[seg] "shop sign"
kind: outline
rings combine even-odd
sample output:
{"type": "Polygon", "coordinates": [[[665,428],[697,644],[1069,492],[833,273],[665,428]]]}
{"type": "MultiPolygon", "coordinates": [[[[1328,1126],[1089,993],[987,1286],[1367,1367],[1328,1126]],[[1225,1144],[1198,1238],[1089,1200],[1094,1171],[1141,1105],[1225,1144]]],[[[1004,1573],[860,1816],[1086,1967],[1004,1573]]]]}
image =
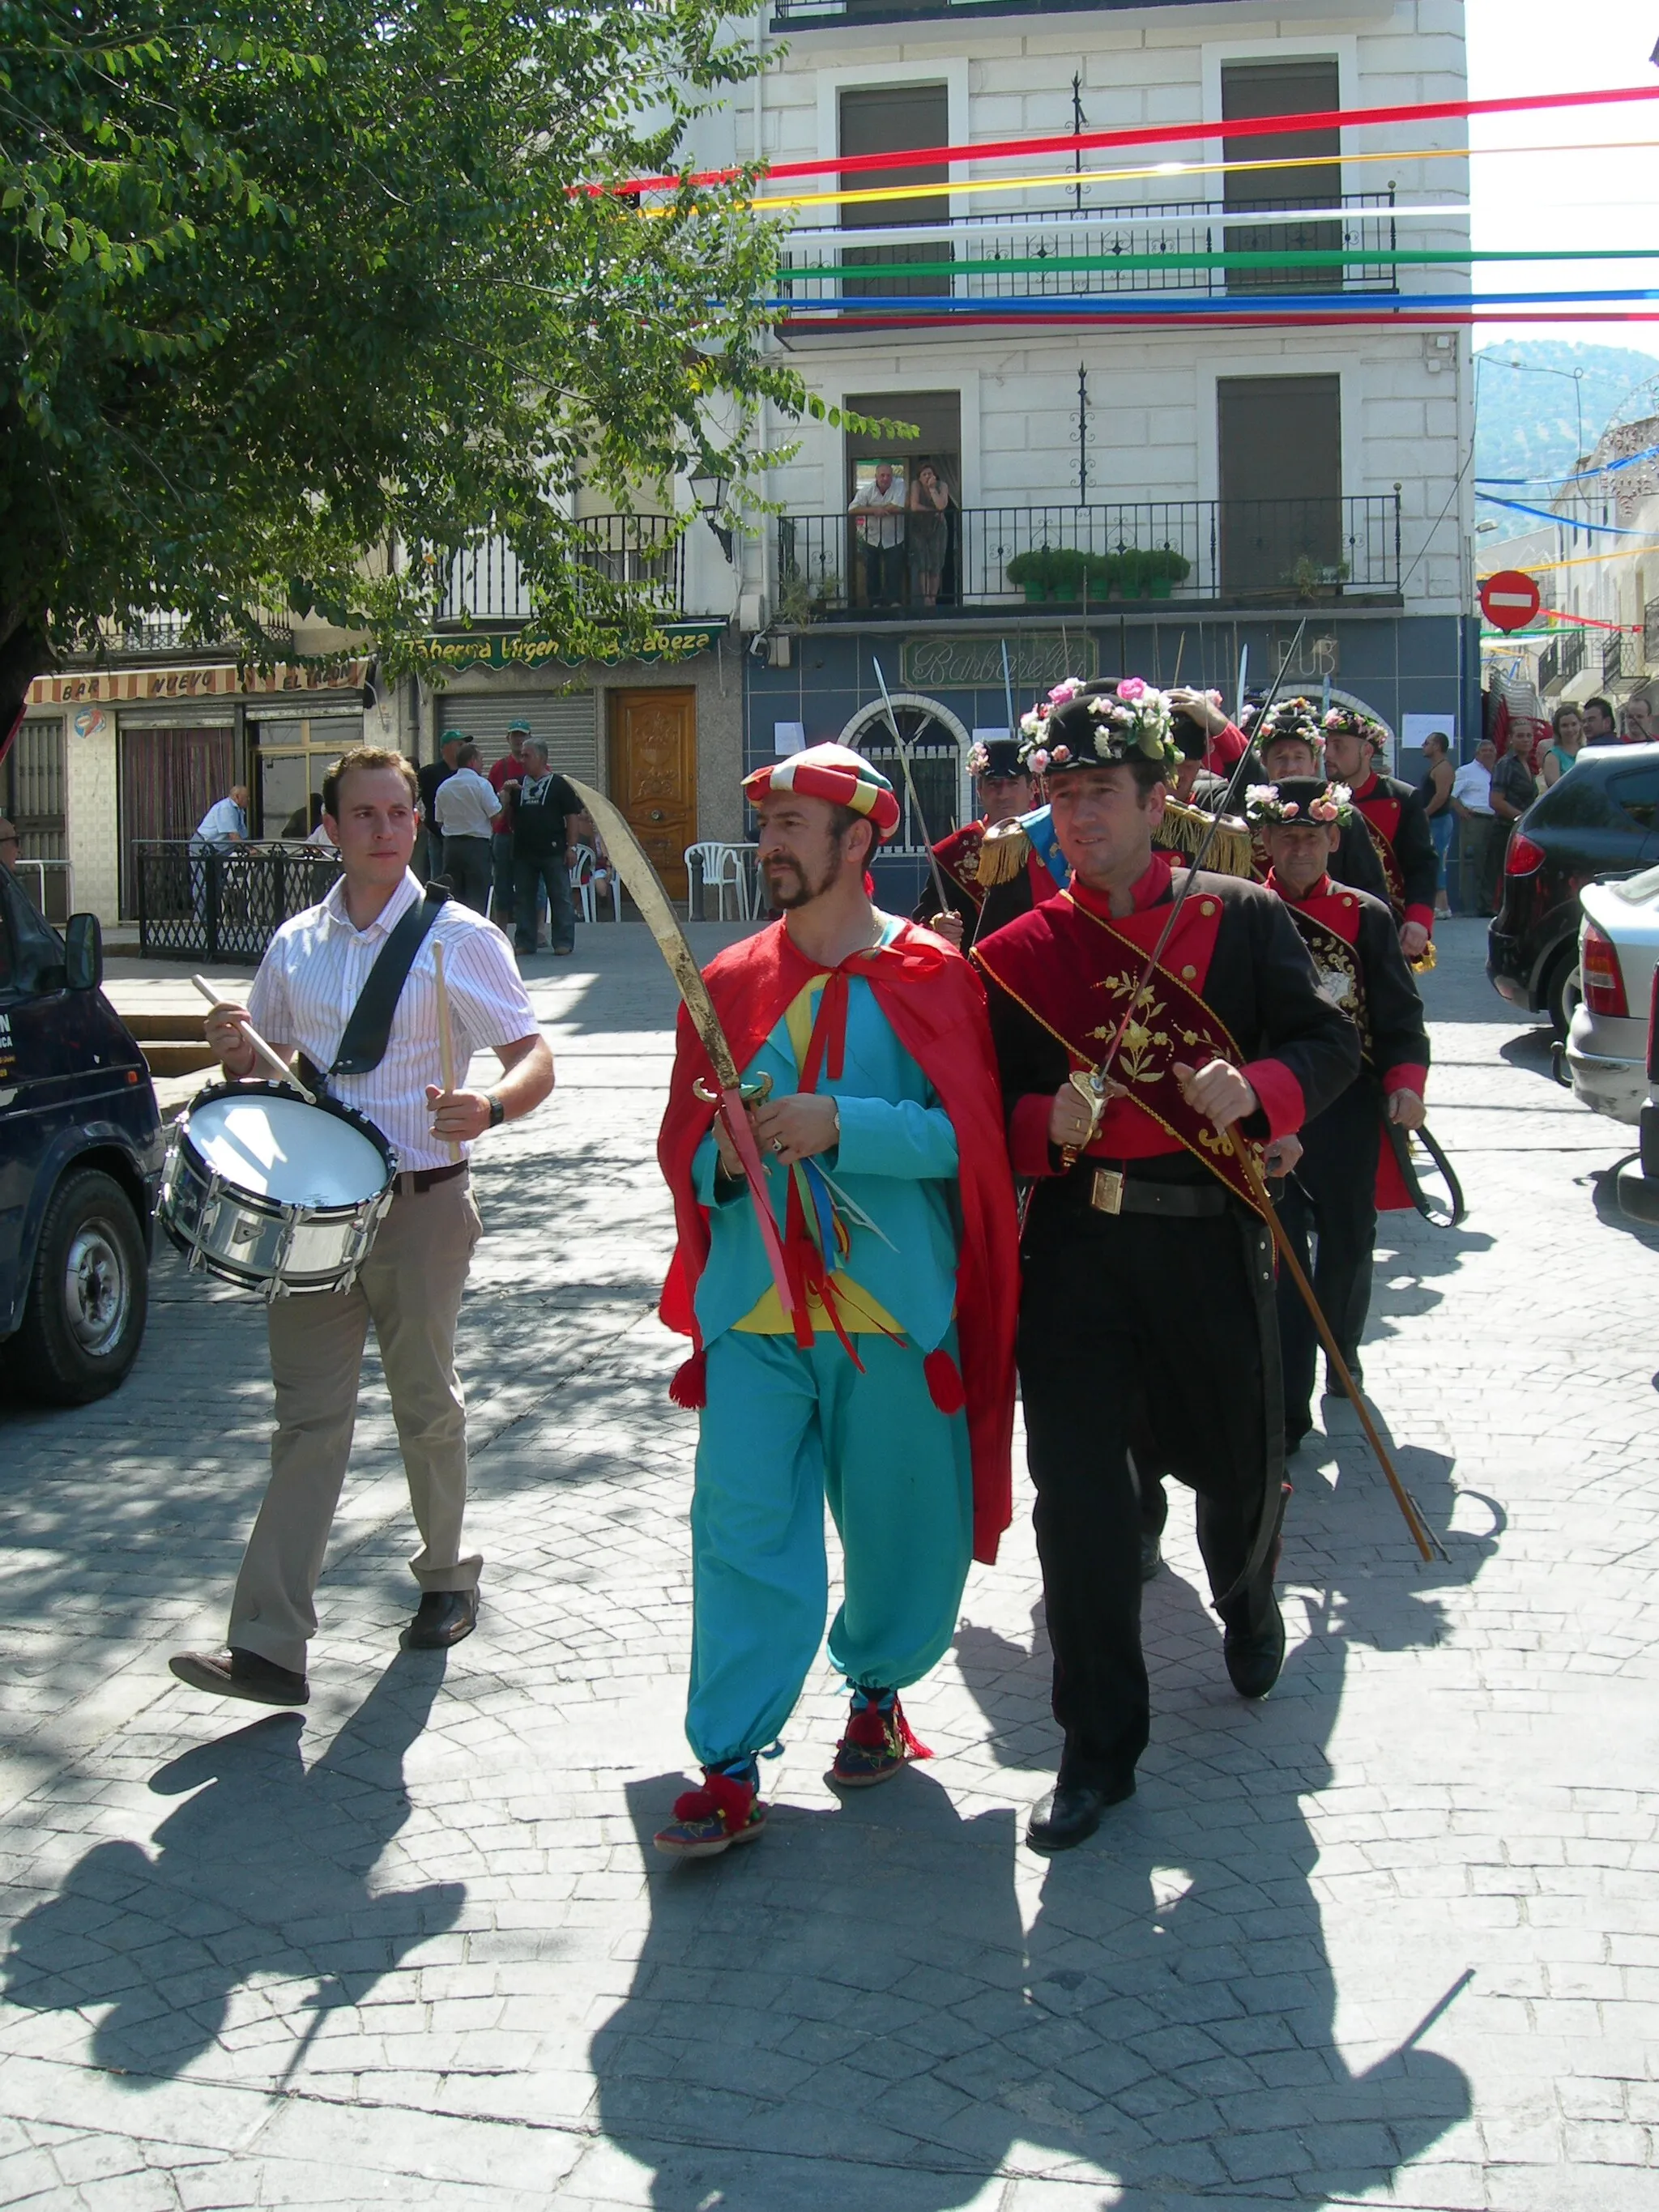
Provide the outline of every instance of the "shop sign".
{"type": "MultiPolygon", "coordinates": [[[[905,641],[901,651],[901,679],[910,689],[930,692],[944,689],[1001,690],[1004,682],[1004,640],[999,637],[933,636],[905,641]]],[[[1050,688],[1070,675],[1088,680],[1099,672],[1096,639],[1085,632],[1014,631],[1006,639],[1008,677],[1016,694],[1016,708],[1030,702],[1019,695],[1050,688]]]]}
{"type": "Polygon", "coordinates": [[[365,661],[356,659],[324,664],[277,664],[263,669],[240,668],[228,662],[208,666],[129,669],[62,674],[38,678],[29,687],[29,704],[132,703],[328,690],[362,689],[365,661]]]}
{"type": "Polygon", "coordinates": [[[477,668],[543,667],[556,663],[574,669],[593,659],[608,666],[628,661],[656,662],[686,659],[713,646],[725,635],[725,623],[666,624],[651,633],[645,646],[636,653],[617,651],[587,656],[569,653],[561,639],[538,633],[445,635],[428,639],[429,659],[459,672],[477,668]]]}

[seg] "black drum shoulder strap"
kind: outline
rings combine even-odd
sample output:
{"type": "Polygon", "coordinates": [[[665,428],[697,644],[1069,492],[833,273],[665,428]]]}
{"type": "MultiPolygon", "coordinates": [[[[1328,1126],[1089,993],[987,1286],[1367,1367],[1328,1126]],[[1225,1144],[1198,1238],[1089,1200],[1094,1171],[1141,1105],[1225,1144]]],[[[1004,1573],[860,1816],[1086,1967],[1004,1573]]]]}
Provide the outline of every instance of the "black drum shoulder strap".
{"type": "Polygon", "coordinates": [[[370,971],[348,1021],[336,1057],[327,1072],[329,1075],[362,1075],[375,1068],[385,1054],[396,1009],[410,969],[449,893],[436,884],[428,885],[422,899],[410,908],[393,929],[370,971]]]}

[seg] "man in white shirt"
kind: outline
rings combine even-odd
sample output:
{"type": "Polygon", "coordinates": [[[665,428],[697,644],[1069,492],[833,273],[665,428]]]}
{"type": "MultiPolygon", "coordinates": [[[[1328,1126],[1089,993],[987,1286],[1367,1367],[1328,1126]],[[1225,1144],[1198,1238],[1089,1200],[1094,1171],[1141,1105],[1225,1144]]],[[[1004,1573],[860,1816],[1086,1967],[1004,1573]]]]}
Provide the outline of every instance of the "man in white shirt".
{"type": "Polygon", "coordinates": [[[237,784],[228,795],[210,805],[191,836],[189,848],[192,902],[198,922],[207,928],[210,904],[217,904],[217,864],[210,860],[210,855],[224,855],[247,839],[247,787],[237,784]]]}
{"type": "Polygon", "coordinates": [[[439,788],[434,804],[437,819],[443,834],[444,875],[457,897],[481,915],[486,912],[489,900],[493,824],[502,804],[488,779],[479,772],[479,750],[475,744],[466,744],[455,755],[455,772],[439,788]]]}
{"type": "Polygon", "coordinates": [[[893,468],[885,461],[879,463],[872,479],[860,486],[849,505],[864,556],[867,602],[871,607],[896,605],[902,568],[906,525],[904,503],[896,487],[893,468]]]}
{"type": "Polygon", "coordinates": [[[1490,915],[1496,905],[1496,862],[1503,849],[1491,796],[1492,772],[1498,759],[1494,743],[1484,738],[1477,746],[1474,758],[1457,769],[1452,782],[1451,807],[1457,819],[1459,851],[1457,877],[1462,899],[1473,899],[1472,911],[1490,915]]]}
{"type": "MultiPolygon", "coordinates": [[[[475,1626],[481,1558],[460,1550],[467,1480],[465,1405],[453,1361],[456,1324],[471,1254],[481,1231],[464,1152],[482,1132],[532,1111],[553,1086],[553,1065],[506,940],[498,930],[452,898],[438,912],[406,977],[380,1061],[363,1073],[330,1077],[332,1093],[368,1116],[397,1149],[397,1192],[351,1289],[275,1298],[266,1309],[276,1411],[270,1481],[235,1586],[225,1649],[173,1655],[173,1673],[196,1688],[280,1706],[307,1703],[307,1645],[316,1627],[313,1595],[349,1455],[366,1332],[374,1323],[422,1544],[410,1568],[424,1595],[404,1640],[410,1648],[444,1648],[475,1626]],[[441,943],[458,1066],[465,1070],[475,1051],[493,1048],[507,1073],[493,1092],[442,1088],[433,942],[441,943]]],[[[389,936],[423,892],[409,866],[418,828],[415,769],[400,754],[364,747],[345,756],[324,779],[325,818],[342,855],[343,873],[325,900],[282,925],[261,964],[247,1009],[224,1003],[208,1015],[207,1038],[232,1081],[258,1073],[245,1023],[286,1055],[298,1048],[317,1069],[332,1066],[352,1011],[389,936]]]]}

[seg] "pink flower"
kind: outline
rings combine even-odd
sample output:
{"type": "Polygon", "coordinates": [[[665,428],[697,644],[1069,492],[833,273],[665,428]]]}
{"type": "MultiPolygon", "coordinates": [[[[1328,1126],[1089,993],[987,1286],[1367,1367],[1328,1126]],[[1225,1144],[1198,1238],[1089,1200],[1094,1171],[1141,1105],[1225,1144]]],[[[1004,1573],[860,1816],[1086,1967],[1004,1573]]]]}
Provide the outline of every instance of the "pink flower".
{"type": "Polygon", "coordinates": [[[1283,807],[1282,819],[1287,823],[1294,819],[1300,811],[1299,802],[1286,802],[1283,807]]]}
{"type": "Polygon", "coordinates": [[[1116,689],[1116,695],[1119,699],[1128,702],[1139,702],[1146,694],[1147,687],[1143,680],[1138,678],[1130,678],[1121,680],[1116,689]]]}
{"type": "Polygon", "coordinates": [[[1070,749],[1062,744],[1053,748],[1052,759],[1057,763],[1066,763],[1071,757],[1070,749]]]}
{"type": "Polygon", "coordinates": [[[1083,687],[1082,680],[1073,678],[1066,678],[1053,688],[1048,696],[1051,704],[1057,706],[1066,704],[1080,692],[1083,687]]]}
{"type": "Polygon", "coordinates": [[[1031,754],[1029,758],[1030,768],[1036,774],[1040,775],[1047,771],[1051,757],[1046,750],[1039,750],[1031,754]]]}

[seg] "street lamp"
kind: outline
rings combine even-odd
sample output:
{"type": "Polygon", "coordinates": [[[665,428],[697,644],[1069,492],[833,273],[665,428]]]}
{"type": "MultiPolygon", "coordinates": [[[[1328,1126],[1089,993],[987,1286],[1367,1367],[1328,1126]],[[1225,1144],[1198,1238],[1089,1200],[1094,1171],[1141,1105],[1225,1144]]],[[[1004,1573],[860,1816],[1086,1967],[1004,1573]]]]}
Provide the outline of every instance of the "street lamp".
{"type": "Polygon", "coordinates": [[[707,461],[687,472],[691,494],[710,531],[715,538],[728,564],[732,561],[734,553],[734,532],[731,526],[719,520],[724,504],[727,481],[707,461]]]}

